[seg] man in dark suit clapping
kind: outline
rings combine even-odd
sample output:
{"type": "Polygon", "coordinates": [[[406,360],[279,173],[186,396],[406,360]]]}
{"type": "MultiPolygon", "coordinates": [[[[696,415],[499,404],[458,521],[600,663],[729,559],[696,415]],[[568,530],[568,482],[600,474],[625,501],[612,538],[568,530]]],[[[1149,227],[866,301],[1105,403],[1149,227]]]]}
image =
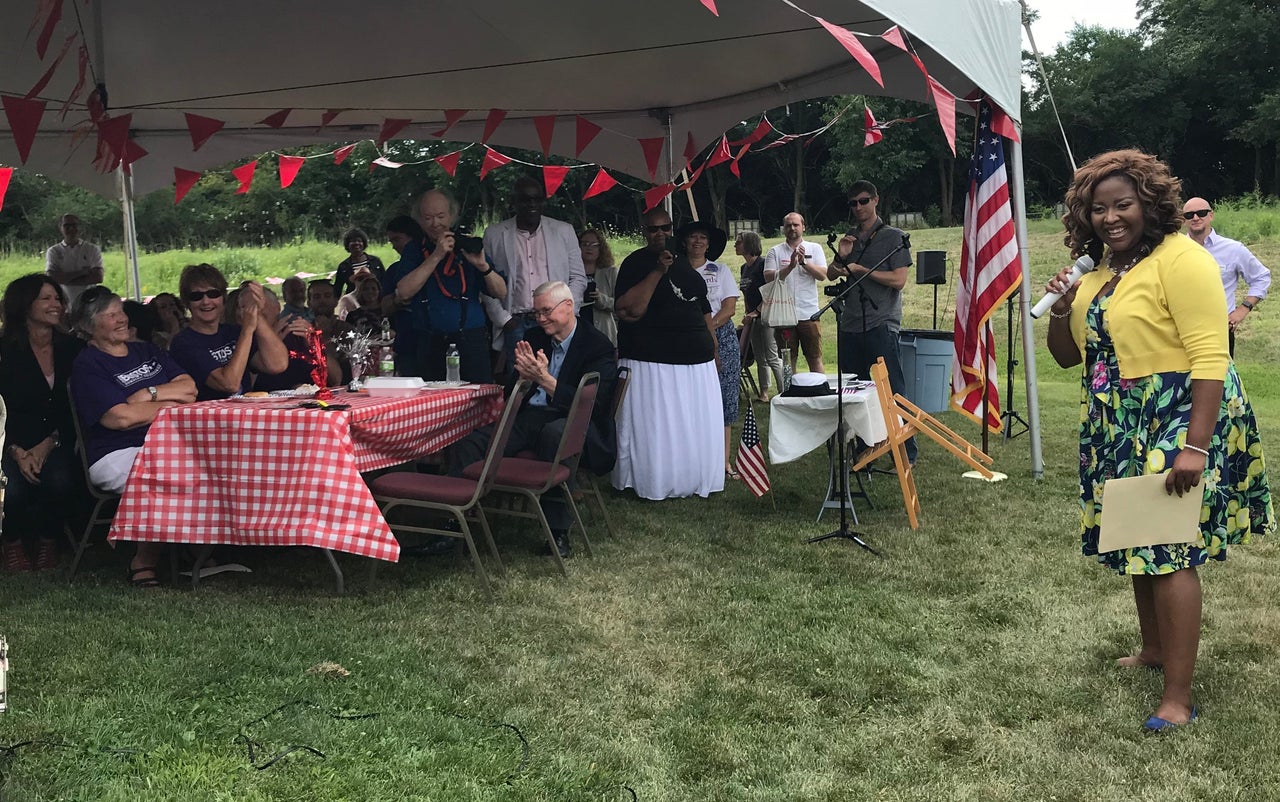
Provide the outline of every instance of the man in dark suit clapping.
{"type": "MultiPolygon", "coordinates": [[[[565,282],[550,281],[535,288],[533,314],[540,328],[530,330],[516,346],[514,356],[515,376],[529,380],[533,386],[517,416],[505,453],[510,457],[522,451],[534,451],[541,460],[554,459],[581,376],[592,371],[600,374],[600,383],[581,461],[582,466],[600,475],[611,471],[616,457],[616,438],[610,403],[617,374],[616,350],[607,337],[591,326],[577,326],[573,293],[565,282]]],[[[461,475],[463,467],[483,459],[493,434],[493,426],[486,426],[454,445],[450,455],[450,474],[461,475]]],[[[555,493],[543,499],[543,507],[562,557],[569,557],[568,532],[570,522],[567,507],[555,493]]]]}

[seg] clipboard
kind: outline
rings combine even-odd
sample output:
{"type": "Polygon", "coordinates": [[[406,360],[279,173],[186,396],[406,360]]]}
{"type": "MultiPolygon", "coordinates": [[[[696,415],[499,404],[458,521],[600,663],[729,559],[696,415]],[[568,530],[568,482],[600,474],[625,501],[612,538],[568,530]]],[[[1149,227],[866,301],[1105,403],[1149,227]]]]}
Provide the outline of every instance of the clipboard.
{"type": "Polygon", "coordinates": [[[1141,476],[1109,479],[1104,483],[1103,504],[1098,545],[1098,553],[1166,544],[1197,543],[1202,541],[1199,524],[1205,486],[1201,484],[1180,496],[1165,491],[1166,474],[1150,474],[1141,476]]]}

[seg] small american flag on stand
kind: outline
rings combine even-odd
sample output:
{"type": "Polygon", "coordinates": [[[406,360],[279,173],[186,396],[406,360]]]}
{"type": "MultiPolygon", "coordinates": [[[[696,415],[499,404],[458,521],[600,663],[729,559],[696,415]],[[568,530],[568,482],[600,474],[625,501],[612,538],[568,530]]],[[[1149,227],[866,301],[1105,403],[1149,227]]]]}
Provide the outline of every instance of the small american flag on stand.
{"type": "Polygon", "coordinates": [[[737,470],[743,481],[754,495],[759,498],[769,491],[771,486],[766,467],[755,416],[752,406],[748,404],[743,424],[740,445],[736,462],[737,470]]]}

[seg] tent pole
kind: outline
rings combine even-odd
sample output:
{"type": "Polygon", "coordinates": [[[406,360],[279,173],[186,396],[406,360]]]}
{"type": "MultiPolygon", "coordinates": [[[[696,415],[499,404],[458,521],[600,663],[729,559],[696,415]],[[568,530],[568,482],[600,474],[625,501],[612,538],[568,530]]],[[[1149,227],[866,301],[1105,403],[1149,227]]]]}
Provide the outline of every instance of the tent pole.
{"type": "MultiPolygon", "coordinates": [[[[665,115],[664,121],[667,155],[667,168],[666,173],[668,177],[673,177],[674,166],[673,149],[672,116],[669,112],[665,115]]],[[[667,195],[663,202],[665,209],[674,221],[673,197],[673,193],[667,195]]]]}
{"type": "Polygon", "coordinates": [[[123,241],[126,263],[126,278],[129,293],[135,300],[142,301],[142,296],[138,256],[136,222],[132,177],[121,163],[117,170],[120,185],[123,225],[123,241]]]}
{"type": "Polygon", "coordinates": [[[1030,268],[1025,196],[1025,184],[1021,138],[1023,128],[1019,125],[1019,139],[1011,142],[1014,192],[1010,195],[1015,207],[1015,224],[1022,270],[1022,282],[1019,303],[1023,343],[1024,382],[1027,394],[1028,429],[1030,434],[1031,456],[1031,470],[1033,478],[1042,480],[1044,473],[1037,381],[1035,332],[1031,316],[1032,281],[1030,268]]]}

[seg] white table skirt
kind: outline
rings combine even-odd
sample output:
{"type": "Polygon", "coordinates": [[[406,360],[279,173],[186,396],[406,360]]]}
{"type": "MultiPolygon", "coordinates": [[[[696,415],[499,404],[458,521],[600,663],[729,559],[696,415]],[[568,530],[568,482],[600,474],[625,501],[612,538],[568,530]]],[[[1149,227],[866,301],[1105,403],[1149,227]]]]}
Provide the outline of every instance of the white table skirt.
{"type": "MultiPolygon", "coordinates": [[[[776,464],[794,461],[827,442],[837,431],[836,395],[790,398],[776,395],[770,402],[771,412],[768,436],[770,462],[776,464]]],[[[856,435],[869,444],[876,444],[888,438],[877,394],[874,386],[855,391],[846,391],[844,409],[846,431],[851,442],[856,435]]]]}

